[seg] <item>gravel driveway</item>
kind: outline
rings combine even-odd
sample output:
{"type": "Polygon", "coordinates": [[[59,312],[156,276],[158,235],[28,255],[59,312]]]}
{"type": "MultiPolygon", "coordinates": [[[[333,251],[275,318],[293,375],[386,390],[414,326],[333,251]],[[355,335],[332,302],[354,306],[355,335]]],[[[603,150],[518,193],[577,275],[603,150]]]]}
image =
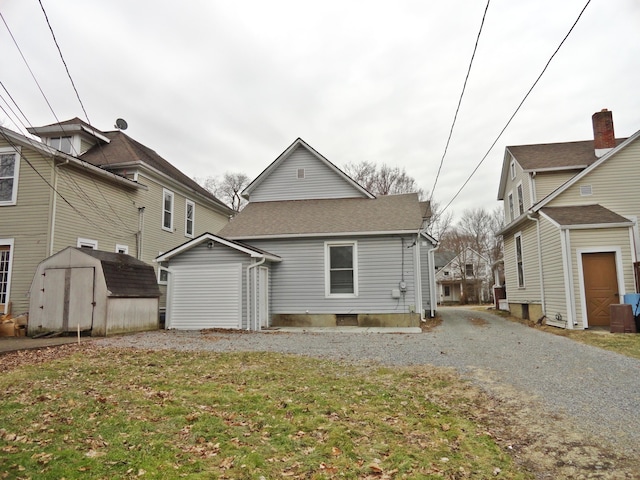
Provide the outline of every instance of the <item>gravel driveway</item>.
{"type": "Polygon", "coordinates": [[[336,359],[341,361],[374,362],[390,365],[409,365],[428,364],[455,368],[463,376],[490,392],[506,386],[540,402],[549,410],[570,417],[586,432],[632,454],[640,452],[640,361],[536,330],[495,316],[489,313],[458,308],[442,308],[443,324],[430,332],[417,334],[275,332],[263,333],[218,333],[203,335],[199,332],[159,331],[98,340],[97,344],[148,349],[166,349],[225,352],[242,351],[268,351],[336,359]]]}

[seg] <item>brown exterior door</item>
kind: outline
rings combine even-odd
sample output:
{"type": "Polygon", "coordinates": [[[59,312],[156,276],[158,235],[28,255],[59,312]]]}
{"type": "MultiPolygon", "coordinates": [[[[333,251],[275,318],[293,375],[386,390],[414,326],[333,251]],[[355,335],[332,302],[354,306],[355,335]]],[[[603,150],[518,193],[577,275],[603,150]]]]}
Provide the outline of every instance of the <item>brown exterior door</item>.
{"type": "Polygon", "coordinates": [[[588,322],[589,326],[610,326],[610,305],[620,303],[618,288],[615,257],[615,253],[611,252],[602,252],[598,253],[588,253],[582,254],[583,270],[588,322]]]}

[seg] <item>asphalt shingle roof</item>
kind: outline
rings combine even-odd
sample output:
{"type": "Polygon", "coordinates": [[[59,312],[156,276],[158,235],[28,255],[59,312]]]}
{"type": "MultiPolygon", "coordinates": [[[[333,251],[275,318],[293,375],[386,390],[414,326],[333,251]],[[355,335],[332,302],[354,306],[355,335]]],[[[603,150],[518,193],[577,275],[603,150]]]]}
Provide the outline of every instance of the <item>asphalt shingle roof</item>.
{"type": "MultiPolygon", "coordinates": [[[[522,168],[526,170],[531,170],[551,168],[583,168],[592,164],[599,158],[595,156],[594,144],[594,140],[584,141],[542,144],[513,146],[506,147],[513,155],[522,168]]],[[[622,143],[626,138],[616,139],[616,145],[622,143]]]]}
{"type": "Polygon", "coordinates": [[[251,202],[229,223],[218,234],[224,237],[236,239],[267,236],[350,233],[369,232],[418,231],[422,223],[424,207],[419,203],[417,193],[408,194],[381,196],[375,199],[359,198],[323,199],[263,202],[251,202]]]}
{"type": "Polygon", "coordinates": [[[593,205],[570,206],[548,207],[541,208],[541,211],[562,226],[605,224],[609,224],[630,223],[630,220],[600,205],[593,205]]]}

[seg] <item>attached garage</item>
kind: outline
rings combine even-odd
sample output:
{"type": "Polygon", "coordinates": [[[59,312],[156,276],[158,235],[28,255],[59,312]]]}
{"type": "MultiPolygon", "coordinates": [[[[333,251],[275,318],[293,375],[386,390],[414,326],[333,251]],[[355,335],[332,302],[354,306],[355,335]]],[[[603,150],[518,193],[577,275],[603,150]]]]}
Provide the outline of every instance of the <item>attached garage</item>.
{"type": "Polygon", "coordinates": [[[78,331],[88,332],[93,336],[104,336],[113,334],[158,329],[158,308],[160,292],[153,267],[128,255],[81,248],[69,247],[44,260],[38,266],[31,285],[28,330],[30,336],[47,332],[65,333],[78,331]]]}
{"type": "Polygon", "coordinates": [[[156,258],[156,260],[168,273],[167,307],[165,324],[168,329],[197,330],[213,328],[258,330],[269,325],[269,270],[271,263],[281,261],[280,257],[247,245],[225,239],[210,233],[206,233],[156,258]]]}
{"type": "Polygon", "coordinates": [[[242,263],[208,266],[178,266],[170,268],[167,309],[167,328],[194,330],[210,328],[219,328],[238,329],[242,328],[242,263]]]}

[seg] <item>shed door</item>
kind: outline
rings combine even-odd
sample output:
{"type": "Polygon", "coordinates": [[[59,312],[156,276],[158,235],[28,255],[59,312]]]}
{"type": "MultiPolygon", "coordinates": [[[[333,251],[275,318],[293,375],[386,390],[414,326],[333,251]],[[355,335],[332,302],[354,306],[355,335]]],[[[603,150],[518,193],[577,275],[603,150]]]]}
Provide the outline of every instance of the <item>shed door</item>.
{"type": "Polygon", "coordinates": [[[92,329],[94,302],[94,267],[76,267],[74,268],[52,268],[44,270],[43,313],[43,325],[47,330],[56,331],[76,331],[79,325],[81,331],[92,329]]]}
{"type": "Polygon", "coordinates": [[[586,253],[582,254],[585,293],[587,312],[587,317],[589,326],[610,326],[610,305],[620,303],[618,288],[615,257],[615,252],[601,252],[599,253],[586,253]]]}
{"type": "Polygon", "coordinates": [[[169,277],[167,315],[167,327],[172,329],[193,330],[212,328],[225,328],[236,329],[241,328],[242,310],[242,264],[232,264],[209,266],[176,266],[169,269],[169,277]]]}

